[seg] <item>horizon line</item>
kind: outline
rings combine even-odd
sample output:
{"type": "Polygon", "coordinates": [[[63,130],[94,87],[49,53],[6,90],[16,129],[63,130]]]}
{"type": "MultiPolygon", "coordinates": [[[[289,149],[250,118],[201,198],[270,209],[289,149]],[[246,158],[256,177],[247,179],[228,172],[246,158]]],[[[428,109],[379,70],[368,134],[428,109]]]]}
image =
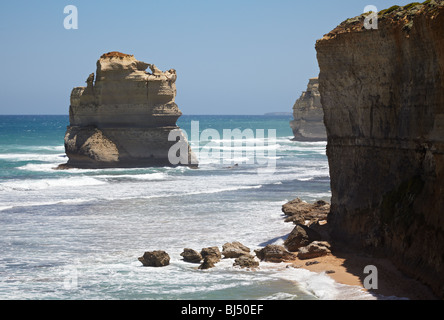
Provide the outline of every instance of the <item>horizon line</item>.
{"type": "MultiPolygon", "coordinates": [[[[288,116],[293,114],[291,112],[269,112],[271,113],[257,114],[182,114],[182,116],[256,116],[273,115],[274,113],[278,116],[288,116]]],[[[0,114],[0,116],[65,116],[69,117],[69,115],[65,114],[0,114]]]]}

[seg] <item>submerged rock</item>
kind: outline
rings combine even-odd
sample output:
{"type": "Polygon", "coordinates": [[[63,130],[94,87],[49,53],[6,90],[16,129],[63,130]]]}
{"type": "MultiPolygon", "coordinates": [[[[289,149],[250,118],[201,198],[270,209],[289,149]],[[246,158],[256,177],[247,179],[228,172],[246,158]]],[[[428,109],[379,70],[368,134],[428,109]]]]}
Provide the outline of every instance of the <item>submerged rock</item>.
{"type": "Polygon", "coordinates": [[[190,147],[184,134],[175,123],[182,114],[175,102],[177,73],[174,69],[162,72],[155,65],[136,60],[134,56],[117,52],[111,52],[101,56],[97,63],[96,74],[90,74],[86,80],[87,86],[74,88],[71,94],[69,113],[69,124],[65,136],[65,152],[69,159],[66,165],[62,165],[61,168],[84,168],[135,167],[158,166],[171,166],[180,165],[197,166],[197,160],[190,147]],[[145,71],[149,66],[151,73],[145,71]]]}

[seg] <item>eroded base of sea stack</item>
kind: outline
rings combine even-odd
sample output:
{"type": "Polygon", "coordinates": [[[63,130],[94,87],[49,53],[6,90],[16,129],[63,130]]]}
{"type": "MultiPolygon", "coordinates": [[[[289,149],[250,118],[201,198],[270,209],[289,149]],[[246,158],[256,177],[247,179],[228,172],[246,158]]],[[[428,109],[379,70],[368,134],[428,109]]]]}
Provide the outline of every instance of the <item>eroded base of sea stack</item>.
{"type": "Polygon", "coordinates": [[[197,160],[195,160],[191,148],[187,146],[187,154],[182,154],[181,163],[173,164],[168,157],[170,149],[175,147],[176,141],[169,141],[168,136],[174,129],[184,142],[186,138],[178,127],[142,128],[110,128],[100,129],[93,127],[88,127],[68,126],[65,138],[65,152],[69,159],[67,163],[60,168],[122,168],[145,167],[187,165],[193,167],[197,167],[197,160]]]}

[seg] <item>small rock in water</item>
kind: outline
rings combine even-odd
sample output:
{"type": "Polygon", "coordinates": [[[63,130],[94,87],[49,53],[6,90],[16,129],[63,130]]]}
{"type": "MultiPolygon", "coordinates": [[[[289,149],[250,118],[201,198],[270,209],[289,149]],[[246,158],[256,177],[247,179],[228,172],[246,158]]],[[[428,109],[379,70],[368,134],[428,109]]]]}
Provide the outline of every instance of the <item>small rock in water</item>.
{"type": "Polygon", "coordinates": [[[159,267],[163,267],[169,265],[170,259],[169,255],[164,251],[159,250],[157,251],[145,252],[143,256],[138,258],[138,260],[144,265],[142,266],[159,267]]]}
{"type": "Polygon", "coordinates": [[[205,255],[203,262],[198,268],[199,269],[203,270],[208,269],[215,267],[215,264],[220,261],[220,257],[219,259],[216,255],[207,255],[206,257],[205,255]]]}
{"type": "Polygon", "coordinates": [[[180,254],[185,262],[196,263],[200,263],[200,262],[202,259],[202,257],[200,253],[194,250],[189,248],[185,248],[183,252],[180,254]]]}
{"type": "Polygon", "coordinates": [[[237,266],[243,268],[255,268],[259,267],[259,262],[255,260],[255,258],[253,255],[249,254],[244,254],[237,258],[236,258],[234,263],[233,266],[237,266]]]}
{"type": "Polygon", "coordinates": [[[218,247],[210,247],[206,248],[201,249],[201,255],[203,259],[203,263],[199,266],[199,269],[209,269],[215,267],[215,264],[221,260],[221,253],[218,247]]]}
{"type": "Polygon", "coordinates": [[[222,253],[225,259],[226,258],[238,258],[242,256],[250,253],[250,248],[246,247],[242,243],[235,241],[236,242],[228,243],[224,244],[222,248],[223,248],[222,253]]]}
{"type": "Polygon", "coordinates": [[[218,247],[214,246],[214,247],[203,248],[201,251],[201,255],[203,259],[204,258],[209,255],[213,255],[220,259],[222,258],[221,253],[218,247]]]}

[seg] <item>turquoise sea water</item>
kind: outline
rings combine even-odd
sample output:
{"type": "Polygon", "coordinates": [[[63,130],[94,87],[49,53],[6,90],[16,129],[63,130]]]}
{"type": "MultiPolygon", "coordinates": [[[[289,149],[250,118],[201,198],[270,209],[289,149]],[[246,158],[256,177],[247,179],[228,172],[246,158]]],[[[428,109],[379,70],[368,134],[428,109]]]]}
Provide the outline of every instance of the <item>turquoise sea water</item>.
{"type": "Polygon", "coordinates": [[[177,124],[188,134],[193,150],[200,151],[200,166],[198,170],[183,168],[156,168],[81,170],[77,169],[58,171],[53,168],[65,162],[63,140],[68,120],[68,116],[0,116],[0,299],[299,299],[330,299],[369,298],[356,288],[339,285],[323,274],[314,274],[302,269],[286,268],[285,264],[262,263],[257,271],[249,271],[233,268],[233,259],[224,259],[212,269],[200,271],[196,265],[182,262],[180,254],[184,248],[200,249],[211,246],[221,247],[226,242],[239,241],[254,250],[271,243],[281,244],[294,226],[283,222],[282,204],[297,197],[307,201],[330,200],[329,174],[324,142],[304,143],[291,141],[290,116],[182,116],[177,124]],[[150,250],[166,250],[171,257],[171,264],[164,268],[143,268],[137,258],[150,250]],[[222,158],[231,142],[223,134],[225,130],[251,130],[255,135],[246,138],[232,148],[231,164],[222,158]],[[219,138],[202,136],[205,130],[219,133],[219,138]],[[193,134],[197,122],[200,132],[193,134]],[[237,163],[237,168],[226,168],[237,163]]]}

